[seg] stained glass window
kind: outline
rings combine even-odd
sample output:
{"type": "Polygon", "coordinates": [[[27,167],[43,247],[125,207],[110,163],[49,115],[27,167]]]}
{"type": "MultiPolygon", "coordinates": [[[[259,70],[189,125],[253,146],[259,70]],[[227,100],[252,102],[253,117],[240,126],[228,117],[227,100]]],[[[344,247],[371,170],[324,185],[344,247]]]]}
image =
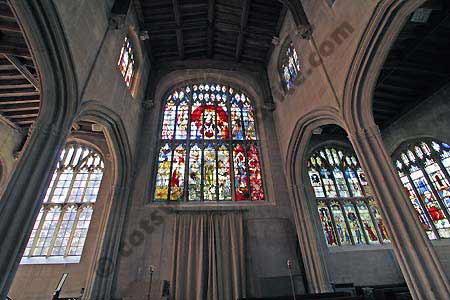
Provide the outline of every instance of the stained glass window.
{"type": "Polygon", "coordinates": [[[430,239],[435,239],[450,238],[450,178],[449,174],[450,170],[450,145],[445,143],[430,139],[425,139],[421,141],[409,142],[402,146],[395,157],[394,161],[399,175],[405,189],[407,195],[417,214],[417,216],[423,228],[430,239]]]}
{"type": "Polygon", "coordinates": [[[328,246],[334,246],[357,245],[389,243],[388,235],[383,221],[370,191],[368,183],[360,165],[354,153],[342,147],[332,145],[319,148],[311,155],[307,163],[307,169],[313,193],[317,199],[319,216],[326,242],[328,246]]]}
{"type": "Polygon", "coordinates": [[[280,76],[281,76],[284,88],[287,90],[292,89],[294,82],[299,75],[301,68],[300,60],[295,49],[294,45],[291,40],[287,45],[285,49],[282,53],[280,68],[280,76]]]}
{"type": "Polygon", "coordinates": [[[99,153],[89,147],[77,144],[69,143],[62,151],[56,168],[45,196],[41,209],[37,218],[24,253],[24,257],[49,256],[81,256],[86,237],[103,174],[104,166],[103,160],[99,153]]]}
{"type": "Polygon", "coordinates": [[[118,61],[118,66],[121,73],[127,86],[128,87],[132,87],[131,86],[135,72],[136,65],[135,62],[134,48],[130,38],[126,36],[123,43],[118,61]]]}
{"type": "Polygon", "coordinates": [[[201,83],[184,86],[173,91],[163,103],[161,131],[156,173],[154,201],[180,202],[247,201],[259,201],[265,199],[259,143],[256,127],[255,108],[250,98],[244,93],[230,86],[216,83],[201,83]]]}

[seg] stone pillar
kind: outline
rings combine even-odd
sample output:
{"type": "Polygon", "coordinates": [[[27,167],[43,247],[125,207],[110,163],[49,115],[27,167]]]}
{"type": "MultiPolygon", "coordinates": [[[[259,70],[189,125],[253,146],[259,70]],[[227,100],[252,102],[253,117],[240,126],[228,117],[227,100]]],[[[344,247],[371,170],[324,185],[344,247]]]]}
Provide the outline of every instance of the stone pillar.
{"type": "Polygon", "coordinates": [[[450,286],[432,245],[426,236],[420,224],[415,211],[411,205],[393,165],[391,158],[386,150],[378,126],[373,128],[358,130],[351,133],[349,137],[357,154],[359,160],[366,174],[389,232],[392,244],[396,258],[413,298],[423,300],[437,300],[450,299],[450,286]]]}
{"type": "Polygon", "coordinates": [[[109,208],[110,211],[104,229],[102,240],[99,250],[99,254],[94,266],[89,275],[88,281],[86,286],[87,288],[84,299],[95,300],[112,299],[112,294],[118,269],[117,266],[120,259],[120,243],[122,236],[127,209],[130,190],[127,186],[122,186],[116,185],[112,187],[109,208]]]}
{"type": "Polygon", "coordinates": [[[316,293],[331,292],[332,288],[326,272],[325,263],[324,264],[322,249],[318,243],[317,234],[317,229],[311,216],[313,215],[305,191],[304,185],[291,185],[291,189],[290,189],[292,202],[293,212],[297,234],[298,237],[308,285],[308,293],[316,293]]]}
{"type": "Polygon", "coordinates": [[[65,128],[56,128],[50,125],[36,125],[31,136],[29,138],[20,159],[12,176],[0,201],[0,300],[5,299],[13,280],[36,218],[39,212],[46,189],[57,160],[58,153],[64,144],[66,138],[69,133],[69,127],[65,128]]]}

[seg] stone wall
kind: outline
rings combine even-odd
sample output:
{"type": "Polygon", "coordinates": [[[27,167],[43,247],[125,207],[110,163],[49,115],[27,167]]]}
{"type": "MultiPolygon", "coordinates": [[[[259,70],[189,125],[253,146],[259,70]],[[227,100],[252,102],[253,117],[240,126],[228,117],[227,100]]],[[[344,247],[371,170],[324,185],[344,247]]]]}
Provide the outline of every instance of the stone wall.
{"type": "Polygon", "coordinates": [[[12,126],[0,119],[0,197],[3,193],[4,189],[6,186],[17,162],[14,156],[15,151],[16,151],[22,142],[23,138],[23,135],[19,129],[19,128],[12,126]]]}
{"type": "Polygon", "coordinates": [[[137,170],[136,184],[133,190],[132,202],[127,219],[127,228],[123,240],[125,246],[120,259],[116,297],[131,300],[141,299],[148,292],[149,278],[149,266],[153,265],[157,268],[153,276],[152,295],[156,300],[161,294],[162,281],[171,279],[173,244],[173,230],[175,213],[179,210],[231,210],[243,209],[245,216],[248,291],[250,295],[261,296],[280,292],[273,288],[288,283],[286,261],[291,257],[295,262],[296,283],[300,292],[304,290],[302,278],[295,231],[289,205],[289,200],[273,120],[270,113],[263,109],[264,99],[261,95],[261,85],[256,75],[229,71],[200,70],[175,71],[159,78],[155,93],[155,105],[144,114],[143,130],[139,146],[140,152],[137,158],[137,170]],[[266,201],[261,203],[239,204],[232,205],[211,203],[199,205],[169,205],[152,203],[151,198],[154,185],[152,174],[156,171],[155,163],[158,149],[159,129],[161,118],[161,101],[171,87],[187,80],[197,81],[201,80],[216,81],[220,83],[230,84],[245,91],[256,103],[258,127],[262,151],[261,155],[266,189],[266,201]],[[147,230],[142,226],[142,221],[151,220],[152,227],[147,230]]]}

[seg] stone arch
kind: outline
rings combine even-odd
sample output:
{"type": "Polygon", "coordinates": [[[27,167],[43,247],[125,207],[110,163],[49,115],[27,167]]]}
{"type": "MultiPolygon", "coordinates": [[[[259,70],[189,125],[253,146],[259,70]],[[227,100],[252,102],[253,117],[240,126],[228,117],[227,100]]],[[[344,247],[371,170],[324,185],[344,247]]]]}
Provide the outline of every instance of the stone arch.
{"type": "MultiPolygon", "coordinates": [[[[154,96],[154,104],[153,111],[144,117],[154,120],[158,120],[158,126],[152,126],[151,133],[145,133],[146,136],[155,137],[152,142],[159,143],[159,132],[162,116],[161,112],[162,110],[161,104],[163,99],[176,87],[185,84],[202,81],[209,82],[216,82],[222,84],[227,84],[244,92],[248,97],[252,99],[256,109],[256,116],[257,130],[260,142],[262,169],[266,179],[264,181],[268,203],[274,203],[275,195],[275,188],[268,183],[267,177],[274,176],[273,167],[270,160],[271,154],[269,149],[271,129],[272,124],[265,122],[267,118],[264,114],[264,110],[271,110],[272,107],[267,100],[272,100],[270,93],[264,83],[250,73],[225,70],[188,69],[188,70],[173,71],[161,76],[152,92],[154,96]]],[[[148,167],[153,176],[156,171],[156,165],[155,158],[157,157],[156,150],[149,150],[145,155],[151,162],[148,167]]],[[[145,189],[145,194],[149,195],[153,194],[154,182],[154,176],[146,182],[145,189]]]]}
{"type": "Polygon", "coordinates": [[[11,7],[14,13],[19,20],[27,42],[38,70],[41,88],[41,105],[38,118],[28,138],[15,169],[2,196],[0,210],[0,233],[2,237],[0,260],[0,299],[5,298],[15,275],[23,251],[35,219],[38,213],[45,187],[56,161],[56,155],[63,145],[68,134],[79,103],[76,77],[71,55],[59,17],[52,0],[31,0],[29,1],[10,1],[11,7]],[[21,226],[11,226],[11,224],[21,224],[21,226]]]}
{"type": "Polygon", "coordinates": [[[119,261],[119,247],[129,200],[130,187],[133,182],[134,177],[132,173],[133,161],[131,149],[125,127],[120,117],[114,112],[97,101],[92,100],[84,102],[81,106],[77,120],[83,119],[96,122],[104,127],[104,132],[112,159],[113,171],[113,181],[114,183],[109,201],[108,210],[103,218],[103,226],[100,240],[97,245],[97,254],[90,269],[86,285],[86,291],[87,299],[110,299],[111,297],[116,276],[117,265],[119,261]]]}
{"type": "Polygon", "coordinates": [[[373,96],[376,83],[382,67],[391,47],[411,13],[427,1],[425,0],[382,0],[377,5],[363,34],[347,75],[344,90],[343,102],[341,107],[349,136],[363,169],[369,177],[369,181],[377,200],[388,229],[396,258],[399,264],[406,282],[414,299],[435,299],[448,298],[450,290],[445,274],[434,250],[422,230],[401,183],[395,171],[390,157],[386,150],[377,125],[375,124],[372,107],[373,96]]]}
{"type": "Polygon", "coordinates": [[[324,292],[331,291],[331,287],[323,258],[323,250],[319,244],[316,233],[318,230],[317,225],[312,218],[310,203],[303,182],[303,173],[304,161],[308,144],[313,130],[320,126],[334,124],[344,128],[342,119],[336,109],[330,108],[320,108],[311,112],[297,122],[288,149],[285,165],[288,185],[290,188],[291,200],[297,233],[300,242],[300,246],[303,256],[307,279],[310,292],[324,292]]]}
{"type": "Polygon", "coordinates": [[[354,56],[346,78],[342,108],[346,124],[348,124],[350,131],[354,133],[370,129],[376,127],[374,120],[372,108],[372,104],[374,89],[380,72],[391,46],[400,32],[408,17],[412,12],[423,4],[427,0],[413,0],[409,1],[395,0],[384,0],[379,3],[374,11],[370,21],[365,30],[359,46],[354,56]]]}

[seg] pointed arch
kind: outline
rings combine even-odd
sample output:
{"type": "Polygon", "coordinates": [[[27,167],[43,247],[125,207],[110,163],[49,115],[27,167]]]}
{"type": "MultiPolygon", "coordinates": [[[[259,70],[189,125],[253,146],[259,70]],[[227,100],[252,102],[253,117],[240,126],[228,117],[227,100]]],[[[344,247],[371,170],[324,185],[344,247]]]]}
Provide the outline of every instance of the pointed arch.
{"type": "Polygon", "coordinates": [[[109,299],[113,290],[116,274],[115,270],[118,262],[119,246],[129,201],[130,187],[134,178],[132,172],[132,154],[126,130],[120,116],[102,104],[94,100],[89,100],[82,104],[76,121],[83,119],[89,120],[101,125],[104,127],[104,132],[112,158],[113,164],[113,181],[114,183],[108,205],[109,209],[103,218],[100,241],[97,245],[97,254],[90,269],[86,286],[86,294],[88,299],[109,299]],[[109,272],[104,272],[106,268],[109,272]]]}
{"type": "Polygon", "coordinates": [[[77,81],[72,58],[61,22],[56,8],[52,0],[41,0],[19,1],[9,1],[14,13],[20,21],[20,25],[23,31],[37,68],[41,86],[41,105],[39,115],[22,151],[19,156],[19,160],[0,201],[0,234],[3,238],[0,242],[0,280],[1,300],[6,296],[14,277],[27,240],[39,211],[45,187],[56,161],[57,154],[63,145],[68,134],[79,103],[77,81]],[[21,226],[10,226],[10,224],[21,224],[21,226]]]}

